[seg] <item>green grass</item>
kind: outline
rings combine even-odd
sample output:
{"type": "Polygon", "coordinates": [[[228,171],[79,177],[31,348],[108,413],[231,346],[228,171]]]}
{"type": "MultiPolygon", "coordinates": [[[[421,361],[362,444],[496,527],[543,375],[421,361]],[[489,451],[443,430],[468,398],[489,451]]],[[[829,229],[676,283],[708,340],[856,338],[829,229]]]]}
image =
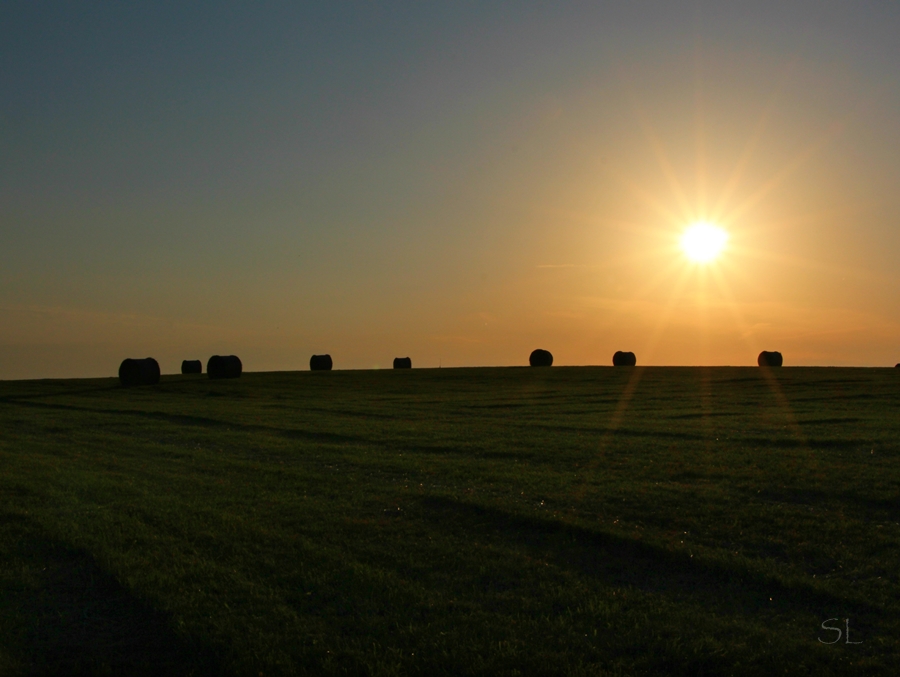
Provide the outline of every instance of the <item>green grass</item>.
{"type": "Polygon", "coordinates": [[[625,368],[475,369],[246,374],[234,382],[171,375],[156,386],[122,390],[113,379],[0,382],[0,674],[308,674],[837,675],[892,674],[900,656],[900,369],[625,368]],[[822,644],[837,635],[820,627],[829,618],[849,619],[852,643],[822,644]]]}

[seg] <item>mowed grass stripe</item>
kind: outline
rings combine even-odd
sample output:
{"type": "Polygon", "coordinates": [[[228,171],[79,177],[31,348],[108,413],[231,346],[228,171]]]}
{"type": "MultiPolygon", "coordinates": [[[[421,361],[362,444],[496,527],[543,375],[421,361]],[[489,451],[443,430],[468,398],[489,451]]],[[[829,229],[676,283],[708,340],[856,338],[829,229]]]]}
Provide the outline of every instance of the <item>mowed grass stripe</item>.
{"type": "Polygon", "coordinates": [[[59,670],[252,674],[759,674],[763,672],[884,674],[898,657],[898,594],[900,379],[889,369],[783,369],[766,378],[758,369],[640,369],[573,368],[245,374],[239,381],[213,382],[197,377],[164,377],[158,386],[123,390],[107,380],[0,383],[3,557],[0,656],[9,674],[59,670]],[[824,645],[823,620],[850,617],[854,644],[824,645]],[[96,597],[103,612],[89,625],[78,620],[78,609],[96,597]],[[118,623],[133,628],[126,638],[108,629],[118,623]]]}

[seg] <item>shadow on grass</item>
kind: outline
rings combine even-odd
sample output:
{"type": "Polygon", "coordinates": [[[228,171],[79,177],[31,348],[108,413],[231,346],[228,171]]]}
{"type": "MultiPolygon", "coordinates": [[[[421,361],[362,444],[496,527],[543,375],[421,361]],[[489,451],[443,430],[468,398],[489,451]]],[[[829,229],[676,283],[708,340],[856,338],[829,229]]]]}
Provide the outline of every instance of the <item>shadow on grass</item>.
{"type": "Polygon", "coordinates": [[[4,541],[0,549],[0,664],[4,675],[220,675],[224,671],[212,651],[175,632],[168,618],[132,595],[98,565],[91,555],[54,540],[38,536],[34,527],[21,517],[1,515],[0,532],[4,541]]]}
{"type": "MultiPolygon", "coordinates": [[[[599,436],[606,435],[612,438],[626,438],[705,442],[722,437],[723,442],[732,439],[721,433],[682,432],[649,428],[645,429],[571,426],[551,424],[532,424],[532,427],[543,429],[557,433],[587,433],[599,436]]],[[[871,440],[861,437],[857,433],[847,438],[833,438],[811,437],[800,439],[784,435],[780,436],[766,437],[743,435],[739,438],[742,446],[748,448],[789,448],[849,450],[873,444],[871,440]]]]}
{"type": "MultiPolygon", "coordinates": [[[[89,395],[114,391],[124,389],[117,381],[114,385],[93,386],[88,388],[83,388],[76,390],[63,390],[48,392],[43,391],[34,393],[24,392],[4,396],[0,397],[0,402],[6,402],[15,403],[22,400],[30,400],[51,397],[89,395]]],[[[47,380],[45,381],[35,381],[43,388],[55,387],[58,388],[65,388],[68,384],[64,381],[47,380]]]]}
{"type": "Polygon", "coordinates": [[[300,439],[312,441],[339,444],[365,443],[370,444],[374,443],[364,437],[324,432],[318,432],[295,429],[287,429],[268,426],[241,423],[197,416],[132,409],[118,409],[89,407],[61,404],[41,403],[8,399],[5,404],[24,407],[88,413],[102,415],[131,417],[161,421],[179,426],[188,426],[222,430],[231,430],[245,432],[262,432],[293,439],[300,439]]]}
{"type": "Polygon", "coordinates": [[[777,503],[806,506],[816,506],[842,504],[856,511],[862,512],[867,520],[871,521],[876,518],[895,522],[900,520],[900,497],[893,497],[887,498],[862,496],[853,491],[825,491],[807,488],[788,488],[780,489],[773,487],[768,487],[754,493],[752,490],[745,492],[748,499],[777,503]]]}
{"type": "Polygon", "coordinates": [[[446,497],[428,497],[421,500],[424,517],[438,522],[445,528],[454,524],[475,538],[501,540],[530,550],[530,557],[549,562],[583,576],[599,580],[612,587],[632,587],[643,591],[691,598],[723,614],[752,616],[783,613],[788,610],[826,618],[837,616],[867,619],[867,630],[873,630],[879,620],[887,618],[886,610],[863,601],[847,598],[800,583],[789,585],[736,560],[728,562],[702,559],[629,538],[597,531],[551,519],[514,514],[492,507],[476,505],[446,497]]]}
{"type": "MultiPolygon", "coordinates": [[[[479,447],[462,448],[443,445],[432,445],[401,440],[379,440],[364,436],[289,428],[242,423],[198,416],[132,409],[116,409],[45,403],[7,399],[4,403],[13,406],[87,413],[120,417],[130,417],[164,422],[176,426],[189,426],[221,431],[232,431],[248,433],[262,433],[289,439],[336,445],[361,445],[384,448],[389,450],[416,453],[445,454],[460,454],[488,458],[507,458],[522,457],[522,454],[499,452],[485,452],[479,447]]],[[[59,426],[58,432],[66,429],[59,426]]]]}

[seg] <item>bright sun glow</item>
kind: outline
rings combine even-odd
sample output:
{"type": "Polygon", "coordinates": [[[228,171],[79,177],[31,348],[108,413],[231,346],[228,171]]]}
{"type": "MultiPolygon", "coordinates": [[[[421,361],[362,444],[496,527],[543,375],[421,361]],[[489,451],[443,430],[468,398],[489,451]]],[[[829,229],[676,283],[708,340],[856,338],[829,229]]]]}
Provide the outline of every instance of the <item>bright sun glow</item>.
{"type": "Polygon", "coordinates": [[[708,262],[716,258],[724,248],[729,235],[723,230],[707,223],[695,223],[683,235],[681,239],[681,246],[688,258],[695,262],[708,262]]]}

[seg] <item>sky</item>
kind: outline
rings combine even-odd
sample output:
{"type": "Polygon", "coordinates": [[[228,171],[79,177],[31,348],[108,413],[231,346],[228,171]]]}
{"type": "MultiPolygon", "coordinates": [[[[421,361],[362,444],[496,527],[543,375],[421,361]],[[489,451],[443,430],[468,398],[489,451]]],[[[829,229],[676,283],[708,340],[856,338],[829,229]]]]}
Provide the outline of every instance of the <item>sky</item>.
{"type": "Polygon", "coordinates": [[[182,360],[237,353],[248,371],[307,369],[310,354],[330,353],[337,369],[387,368],[395,356],[411,356],[414,367],[524,365],[534,347],[552,351],[555,365],[609,365],[616,350],[632,350],[643,365],[753,365],[760,350],[781,350],[786,365],[891,366],[900,361],[900,77],[900,4],[883,2],[267,2],[11,2],[0,4],[0,379],[113,376],[123,358],[154,356],[165,373],[178,373],[182,360]],[[691,262],[678,245],[683,232],[695,222],[713,223],[729,235],[723,255],[706,264],[691,262]]]}

